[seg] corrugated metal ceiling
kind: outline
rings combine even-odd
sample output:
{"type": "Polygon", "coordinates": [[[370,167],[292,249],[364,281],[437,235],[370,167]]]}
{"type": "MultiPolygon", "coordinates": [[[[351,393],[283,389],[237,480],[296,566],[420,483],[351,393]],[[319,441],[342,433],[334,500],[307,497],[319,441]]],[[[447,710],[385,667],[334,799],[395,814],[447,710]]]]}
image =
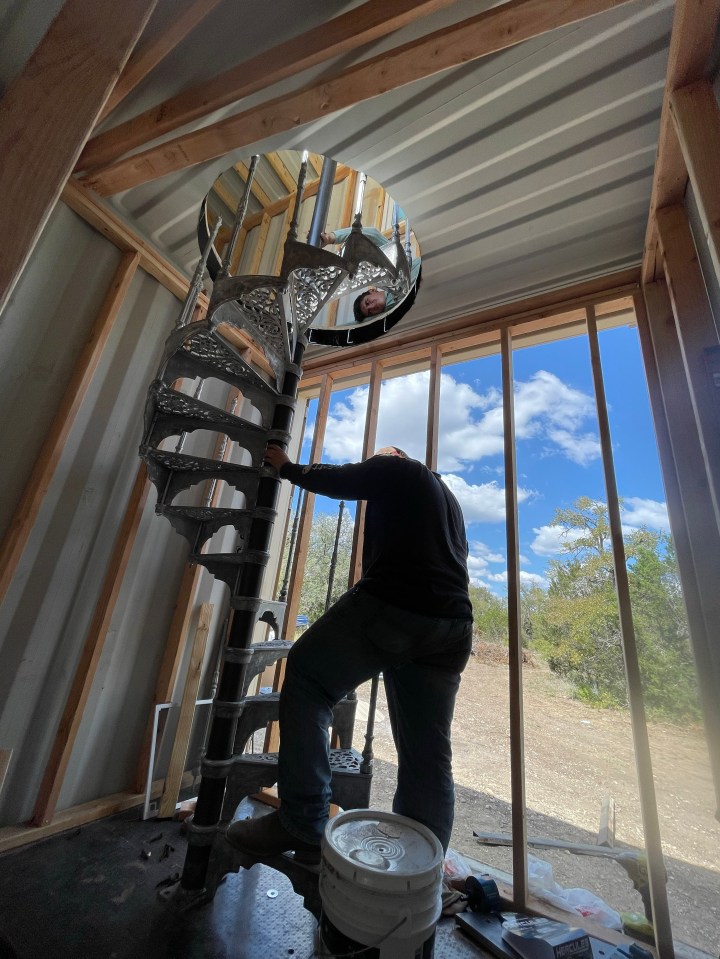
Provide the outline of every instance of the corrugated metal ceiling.
{"type": "MultiPolygon", "coordinates": [[[[412,312],[413,323],[433,322],[640,264],[648,211],[674,3],[670,0],[635,0],[616,8],[490,56],[399,88],[222,158],[143,185],[111,198],[112,205],[176,264],[190,273],[197,258],[195,224],[200,201],[220,172],[254,152],[307,148],[366,172],[385,186],[408,214],[423,250],[424,286],[412,312]]],[[[315,0],[241,3],[225,0],[127,99],[105,125],[112,126],[188,86],[309,29],[355,5],[315,0]]],[[[461,1],[352,54],[324,64],[213,115],[213,120],[256,103],[498,4],[461,1]]],[[[173,0],[163,0],[148,29],[163,30],[173,15],[173,0]]]]}

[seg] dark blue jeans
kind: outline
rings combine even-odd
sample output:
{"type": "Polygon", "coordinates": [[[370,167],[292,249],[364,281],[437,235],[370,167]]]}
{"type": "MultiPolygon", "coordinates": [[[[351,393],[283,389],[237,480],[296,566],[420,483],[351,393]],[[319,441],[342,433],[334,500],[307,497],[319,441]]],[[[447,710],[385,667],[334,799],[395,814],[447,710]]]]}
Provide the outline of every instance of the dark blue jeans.
{"type": "Polygon", "coordinates": [[[330,778],[328,729],[333,707],[346,694],[382,671],[384,679],[390,722],[398,754],[398,780],[392,811],[413,818],[429,827],[447,850],[454,816],[454,792],[450,730],[461,673],[470,655],[472,623],[466,620],[440,619],[409,613],[356,588],[347,593],[301,636],[290,652],[280,700],[280,745],[278,791],[281,800],[280,819],[287,830],[301,840],[314,843],[320,840],[329,814],[330,778]]]}

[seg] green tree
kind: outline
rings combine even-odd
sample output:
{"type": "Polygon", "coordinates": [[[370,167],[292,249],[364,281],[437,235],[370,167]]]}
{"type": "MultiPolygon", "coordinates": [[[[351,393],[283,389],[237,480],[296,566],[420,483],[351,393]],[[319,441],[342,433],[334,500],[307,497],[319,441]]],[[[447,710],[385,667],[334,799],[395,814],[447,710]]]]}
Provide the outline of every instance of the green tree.
{"type": "MultiPolygon", "coordinates": [[[[569,508],[557,510],[553,521],[567,532],[563,549],[566,558],[549,563],[549,586],[544,596],[534,592],[524,626],[527,641],[546,657],[551,669],[570,680],[580,697],[601,706],[626,706],[627,692],[612,556],[609,546],[609,526],[606,505],[582,496],[569,508]]],[[[625,547],[634,626],[646,703],[649,713],[676,720],[695,719],[698,715],[698,700],[684,608],[672,542],[667,536],[642,527],[626,538],[625,547]]]]}
{"type": "MultiPolygon", "coordinates": [[[[299,612],[308,616],[310,623],[314,622],[325,612],[331,561],[337,530],[338,514],[319,513],[313,516],[308,551],[300,599],[299,612]]],[[[335,602],[348,588],[348,582],[354,523],[346,508],[343,515],[338,545],[337,561],[333,583],[331,602],[335,602]]]]}
{"type": "Polygon", "coordinates": [[[507,646],[508,640],[507,606],[505,600],[496,596],[487,588],[483,586],[471,586],[469,591],[473,610],[473,632],[475,644],[482,642],[507,646]]]}

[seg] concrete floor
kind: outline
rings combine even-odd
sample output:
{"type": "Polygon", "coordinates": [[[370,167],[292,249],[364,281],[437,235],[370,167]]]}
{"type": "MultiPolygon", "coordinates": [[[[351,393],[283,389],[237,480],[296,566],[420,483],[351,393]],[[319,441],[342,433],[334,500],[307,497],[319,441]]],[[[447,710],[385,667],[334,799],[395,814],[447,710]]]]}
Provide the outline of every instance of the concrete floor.
{"type": "MultiPolygon", "coordinates": [[[[138,821],[138,811],[132,811],[9,853],[0,858],[0,959],[197,959],[311,959],[315,954],[315,919],[304,907],[285,876],[260,864],[227,877],[211,903],[182,914],[159,898],[157,885],[181,870],[187,845],[178,822],[138,821]]],[[[438,927],[434,959],[469,959],[486,955],[456,930],[454,919],[443,919],[438,927]]]]}

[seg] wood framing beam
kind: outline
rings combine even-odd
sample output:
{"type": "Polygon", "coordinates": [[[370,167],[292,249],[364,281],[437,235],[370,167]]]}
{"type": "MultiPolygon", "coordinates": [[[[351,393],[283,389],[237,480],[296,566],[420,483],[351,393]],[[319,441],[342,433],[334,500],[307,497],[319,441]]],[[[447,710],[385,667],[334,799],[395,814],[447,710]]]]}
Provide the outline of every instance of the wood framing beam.
{"type": "Polygon", "coordinates": [[[640,272],[637,267],[522,300],[512,302],[454,319],[418,328],[409,328],[399,333],[387,335],[367,344],[338,351],[329,350],[306,357],[301,388],[303,392],[315,384],[326,371],[336,376],[354,368],[365,369],[374,357],[381,356],[385,360],[410,353],[420,356],[436,344],[449,344],[462,337],[480,339],[487,336],[487,329],[543,317],[553,320],[560,314],[585,306],[588,301],[597,302],[604,299],[613,299],[635,292],[639,286],[640,272]]]}
{"type": "MultiPolygon", "coordinates": [[[[375,450],[383,369],[381,361],[375,359],[371,368],[361,456],[362,461],[372,455],[375,450]]],[[[352,587],[362,576],[362,555],[364,540],[364,529],[366,509],[366,501],[357,501],[356,512],[352,546],[349,567],[348,588],[352,587]]]]}
{"type": "Polygon", "coordinates": [[[497,52],[562,26],[574,23],[623,4],[629,0],[509,0],[478,15],[415,40],[314,83],[294,93],[286,94],[230,117],[94,171],[88,177],[89,186],[102,195],[111,195],[255,143],[267,137],[305,124],[410,83],[497,52]]]}
{"type": "Polygon", "coordinates": [[[598,427],[604,476],[613,563],[626,681],[645,845],[655,939],[659,959],[675,959],[667,896],[666,881],[652,764],[636,638],[633,620],[627,564],[622,531],[622,524],[612,448],[612,443],[594,308],[589,305],[587,315],[588,339],[598,420],[598,427]]]}
{"type": "MultiPolygon", "coordinates": [[[[282,636],[286,641],[294,639],[305,567],[310,539],[315,499],[315,493],[306,490],[303,497],[298,531],[292,563],[292,569],[282,636]]],[[[324,376],[322,384],[317,409],[309,462],[313,464],[321,462],[325,432],[333,384],[331,376],[324,376]]],[[[269,723],[265,739],[264,752],[276,751],[279,743],[279,726],[277,722],[269,723]]],[[[286,665],[286,659],[281,659],[276,666],[273,688],[278,691],[282,686],[286,665]]]]}
{"type": "Polygon", "coordinates": [[[18,78],[9,86],[0,102],[0,196],[0,233],[5,239],[0,266],[0,307],[2,311],[68,178],[101,109],[158,0],[67,0],[18,78]]]}
{"type": "Polygon", "coordinates": [[[123,257],[108,290],[88,339],[78,359],[64,394],[56,405],[56,412],[15,511],[0,550],[0,601],[1,603],[11,582],[64,448],[65,443],[84,399],[111,331],[136,272],[140,258],[138,252],[126,252],[123,257]]]}
{"type": "Polygon", "coordinates": [[[699,434],[706,475],[712,499],[715,522],[720,530],[720,433],[704,356],[704,349],[718,345],[718,334],[708,299],[687,216],[683,205],[660,209],[657,214],[657,229],[665,267],[667,284],[670,294],[685,373],[689,385],[695,422],[699,434]]]}
{"type": "Polygon", "coordinates": [[[720,650],[714,640],[720,615],[720,535],[716,525],[706,520],[713,510],[687,381],[684,372],[671,301],[664,280],[643,286],[642,294],[636,297],[638,328],[648,383],[672,534],[675,546],[702,704],[708,750],[720,819],[720,703],[717,696],[720,674],[720,650]]]}
{"type": "Polygon", "coordinates": [[[437,469],[439,432],[440,394],[442,359],[442,351],[440,345],[436,344],[431,348],[427,423],[426,442],[426,452],[425,465],[433,471],[437,469]]]}
{"type": "Polygon", "coordinates": [[[390,6],[385,0],[371,0],[330,21],[259,54],[190,89],[185,90],[134,118],[93,138],[87,145],[80,158],[78,169],[85,170],[103,166],[150,141],[170,133],[182,126],[204,117],[219,109],[318,64],[353,51],[454,2],[454,0],[394,0],[390,6]]]}
{"type": "Polygon", "coordinates": [[[524,755],[524,731],[522,675],[523,647],[521,623],[520,568],[516,451],[514,411],[514,391],[511,329],[505,328],[501,335],[505,491],[507,554],[508,650],[511,789],[511,814],[513,845],[513,901],[516,909],[523,911],[528,897],[527,824],[524,755]]]}
{"type": "Polygon", "coordinates": [[[193,0],[151,41],[144,44],[132,54],[98,118],[97,124],[101,123],[138,84],[216,7],[221,0],[193,0]]]}
{"type": "Polygon", "coordinates": [[[655,214],[658,209],[681,202],[684,196],[688,177],[679,143],[670,114],[670,97],[679,88],[704,78],[720,19],[720,0],[676,0],[659,134],[648,221],[646,231],[642,269],[642,282],[650,282],[662,276],[662,264],[658,255],[655,214]]]}
{"type": "MultiPolygon", "coordinates": [[[[132,230],[94,194],[75,179],[70,179],[64,187],[61,198],[66,205],[121,250],[136,252],[140,255],[139,266],[180,300],[185,300],[189,287],[189,279],[171,264],[150,244],[132,230]]],[[[219,331],[239,349],[248,351],[247,358],[255,365],[269,373],[271,369],[264,355],[250,336],[243,331],[222,323],[219,331]]],[[[208,297],[202,292],[197,300],[199,305],[205,312],[208,305],[208,297]]]]}
{"type": "MultiPolygon", "coordinates": [[[[144,805],[145,795],[144,789],[142,792],[120,792],[57,812],[50,823],[39,827],[24,825],[7,826],[0,828],[0,854],[41,840],[132,808],[144,805]]],[[[163,784],[162,779],[152,782],[150,795],[154,800],[161,795],[163,784]]],[[[192,780],[188,777],[187,784],[191,784],[192,780]]]]}
{"type": "MultiPolygon", "coordinates": [[[[61,200],[74,212],[121,250],[140,253],[139,266],[179,299],[184,300],[189,288],[189,279],[173,266],[155,249],[135,232],[89,190],[76,179],[70,178],[62,190],[61,200]]],[[[201,293],[200,302],[207,307],[207,297],[201,293]]]]}
{"type": "Polygon", "coordinates": [[[704,79],[677,90],[671,95],[670,102],[671,112],[685,162],[693,187],[709,250],[716,273],[720,279],[720,181],[718,169],[720,154],[720,109],[711,84],[704,79]]]}
{"type": "Polygon", "coordinates": [[[180,790],[195,713],[195,705],[200,684],[207,643],[212,618],[213,604],[203,603],[200,608],[180,708],[179,717],[158,813],[160,819],[173,818],[180,790]]]}
{"type": "Polygon", "coordinates": [[[97,670],[115,607],[150,487],[145,465],[141,464],[128,500],[123,520],[117,535],[100,594],[78,663],[39,791],[31,821],[34,826],[44,826],[52,821],[71,755],[82,720],[84,710],[97,670]]]}

